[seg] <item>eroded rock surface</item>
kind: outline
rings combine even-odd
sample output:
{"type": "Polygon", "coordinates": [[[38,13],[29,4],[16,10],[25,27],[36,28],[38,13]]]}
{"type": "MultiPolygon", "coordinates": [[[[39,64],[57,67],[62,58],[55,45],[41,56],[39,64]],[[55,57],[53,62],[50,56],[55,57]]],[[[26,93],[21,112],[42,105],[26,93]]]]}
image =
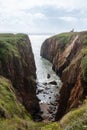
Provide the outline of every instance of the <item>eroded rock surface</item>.
{"type": "Polygon", "coordinates": [[[87,32],[70,32],[68,33],[63,33],[52,37],[46,40],[45,41],[42,45],[41,50],[41,55],[42,57],[47,59],[53,63],[53,70],[60,76],[63,83],[62,87],[60,91],[60,97],[58,103],[58,109],[56,117],[56,120],[58,120],[67,112],[73,108],[78,107],[87,94],[87,32]]]}

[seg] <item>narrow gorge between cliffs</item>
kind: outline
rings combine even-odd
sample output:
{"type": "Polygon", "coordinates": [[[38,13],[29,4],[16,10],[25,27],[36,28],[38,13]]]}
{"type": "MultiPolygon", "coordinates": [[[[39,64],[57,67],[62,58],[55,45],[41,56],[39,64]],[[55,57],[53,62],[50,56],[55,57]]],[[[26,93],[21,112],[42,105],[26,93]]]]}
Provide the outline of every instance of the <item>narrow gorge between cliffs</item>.
{"type": "Polygon", "coordinates": [[[29,35],[32,46],[33,51],[36,65],[37,81],[37,96],[40,100],[40,106],[42,113],[42,117],[44,121],[53,121],[55,120],[55,116],[57,111],[58,103],[59,91],[61,87],[61,83],[62,84],[60,79],[52,69],[52,64],[48,61],[41,57],[40,56],[40,52],[41,46],[45,39],[46,39],[50,37],[50,35],[29,35]]]}

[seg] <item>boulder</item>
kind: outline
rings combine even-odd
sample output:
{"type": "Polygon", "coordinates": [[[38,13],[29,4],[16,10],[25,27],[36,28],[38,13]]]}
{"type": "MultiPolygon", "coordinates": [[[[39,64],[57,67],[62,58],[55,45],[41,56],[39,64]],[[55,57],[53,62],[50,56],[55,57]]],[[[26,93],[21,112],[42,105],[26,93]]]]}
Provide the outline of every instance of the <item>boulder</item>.
{"type": "Polygon", "coordinates": [[[51,77],[50,74],[47,74],[47,78],[49,79],[51,77]]]}
{"type": "Polygon", "coordinates": [[[47,84],[56,85],[57,85],[57,82],[55,81],[51,81],[47,84]]]}

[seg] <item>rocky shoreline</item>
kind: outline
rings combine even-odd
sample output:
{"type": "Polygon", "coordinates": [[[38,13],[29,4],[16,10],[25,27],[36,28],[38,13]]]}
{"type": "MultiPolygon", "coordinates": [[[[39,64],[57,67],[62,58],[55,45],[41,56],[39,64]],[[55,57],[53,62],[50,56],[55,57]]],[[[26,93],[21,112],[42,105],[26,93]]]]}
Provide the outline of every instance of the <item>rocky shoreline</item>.
{"type": "Polygon", "coordinates": [[[58,99],[59,95],[58,91],[60,90],[61,86],[61,82],[57,83],[56,81],[47,81],[49,82],[39,83],[38,81],[37,86],[37,93],[36,91],[37,96],[40,100],[39,105],[40,105],[41,113],[42,114],[40,114],[43,119],[43,122],[55,121],[55,118],[57,110],[58,99]]]}

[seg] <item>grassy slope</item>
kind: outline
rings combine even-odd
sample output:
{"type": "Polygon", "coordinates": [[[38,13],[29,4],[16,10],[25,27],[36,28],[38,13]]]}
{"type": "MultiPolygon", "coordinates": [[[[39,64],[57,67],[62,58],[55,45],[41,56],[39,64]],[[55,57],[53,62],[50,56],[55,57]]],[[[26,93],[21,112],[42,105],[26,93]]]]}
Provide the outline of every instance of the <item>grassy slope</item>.
{"type": "Polygon", "coordinates": [[[81,106],[77,109],[73,110],[64,116],[62,120],[60,121],[61,127],[62,125],[63,130],[87,130],[87,99],[84,104],[83,102],[83,105],[81,106]]]}
{"type": "Polygon", "coordinates": [[[11,82],[5,78],[1,76],[0,77],[0,130],[4,130],[8,129],[8,130],[12,129],[11,130],[15,128],[15,129],[19,127],[25,127],[22,125],[25,125],[23,120],[27,119],[30,120],[30,118],[26,112],[23,106],[17,101],[14,90],[13,89],[11,82]]]}

